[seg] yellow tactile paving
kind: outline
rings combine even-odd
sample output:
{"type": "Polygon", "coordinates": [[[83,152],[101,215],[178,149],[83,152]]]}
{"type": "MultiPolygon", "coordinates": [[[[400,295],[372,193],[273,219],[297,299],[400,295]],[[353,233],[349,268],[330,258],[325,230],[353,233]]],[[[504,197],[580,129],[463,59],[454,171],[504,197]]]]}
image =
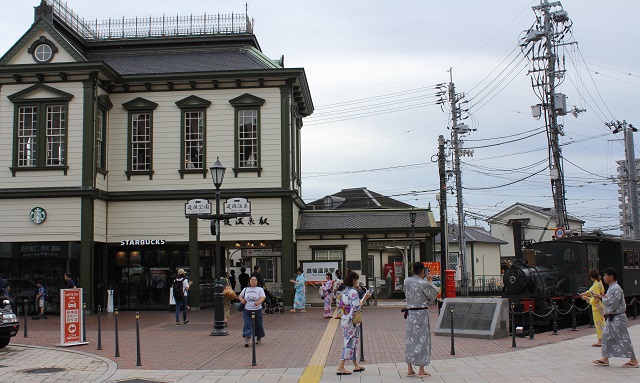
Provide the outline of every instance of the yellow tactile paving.
{"type": "Polygon", "coordinates": [[[340,321],[331,319],[329,321],[324,333],[300,379],[299,378],[299,383],[318,383],[321,379],[325,363],[337,328],[340,321]]]}

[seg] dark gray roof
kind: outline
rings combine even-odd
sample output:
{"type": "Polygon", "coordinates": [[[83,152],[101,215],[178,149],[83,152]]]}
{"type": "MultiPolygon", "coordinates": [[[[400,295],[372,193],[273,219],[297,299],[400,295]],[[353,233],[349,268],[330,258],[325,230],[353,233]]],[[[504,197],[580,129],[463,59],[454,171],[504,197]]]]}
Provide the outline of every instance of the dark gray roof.
{"type": "Polygon", "coordinates": [[[365,187],[360,188],[344,189],[338,192],[309,203],[307,205],[311,206],[316,210],[325,210],[364,209],[409,209],[413,206],[370,190],[365,187]],[[331,198],[333,202],[331,206],[326,206],[324,202],[326,198],[331,198]]]}
{"type": "MultiPolygon", "coordinates": [[[[504,244],[508,244],[508,242],[502,240],[491,236],[490,233],[481,227],[469,226],[465,226],[465,242],[470,243],[474,242],[477,243],[487,243],[504,244]]],[[[454,224],[448,224],[448,240],[451,244],[453,242],[458,242],[458,225],[454,224]]],[[[440,233],[436,237],[436,243],[440,243],[440,233]]]]}
{"type": "Polygon", "coordinates": [[[272,69],[277,67],[273,62],[258,55],[254,49],[234,48],[226,48],[222,49],[192,50],[157,51],[139,52],[133,53],[129,50],[127,53],[111,52],[92,53],[88,54],[90,61],[104,62],[121,75],[155,74],[164,73],[216,72],[223,71],[254,70],[272,69]]]}
{"type": "MultiPolygon", "coordinates": [[[[303,211],[301,217],[300,225],[297,231],[336,230],[389,229],[402,229],[411,230],[411,223],[408,210],[397,210],[365,210],[353,211],[336,210],[314,211],[303,211]]],[[[435,222],[432,211],[426,210],[416,210],[416,220],[415,225],[416,229],[435,228],[435,222]]]]}

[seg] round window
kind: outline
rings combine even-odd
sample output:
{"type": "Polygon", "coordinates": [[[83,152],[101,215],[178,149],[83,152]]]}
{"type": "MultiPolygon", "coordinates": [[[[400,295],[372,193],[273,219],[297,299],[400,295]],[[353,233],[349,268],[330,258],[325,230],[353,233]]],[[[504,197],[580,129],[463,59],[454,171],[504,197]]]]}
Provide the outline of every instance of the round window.
{"type": "Polygon", "coordinates": [[[52,59],[53,55],[53,50],[50,45],[49,45],[45,43],[37,45],[34,51],[33,55],[36,61],[41,62],[48,62],[52,59]]]}

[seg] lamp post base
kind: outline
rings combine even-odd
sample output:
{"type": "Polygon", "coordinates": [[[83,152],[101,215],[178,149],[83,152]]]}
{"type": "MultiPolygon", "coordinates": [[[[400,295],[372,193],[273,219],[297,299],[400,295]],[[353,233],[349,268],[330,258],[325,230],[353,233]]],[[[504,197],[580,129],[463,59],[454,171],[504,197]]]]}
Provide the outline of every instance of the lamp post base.
{"type": "Polygon", "coordinates": [[[213,330],[210,335],[213,336],[227,336],[228,334],[225,326],[224,317],[224,298],[223,291],[224,287],[222,284],[220,279],[215,280],[214,293],[214,326],[213,330]]]}

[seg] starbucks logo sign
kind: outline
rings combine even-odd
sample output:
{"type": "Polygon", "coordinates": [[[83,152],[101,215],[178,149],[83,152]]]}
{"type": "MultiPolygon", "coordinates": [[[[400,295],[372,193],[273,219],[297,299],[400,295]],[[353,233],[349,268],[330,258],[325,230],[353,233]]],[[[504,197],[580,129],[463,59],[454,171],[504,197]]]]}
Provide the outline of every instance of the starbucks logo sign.
{"type": "Polygon", "coordinates": [[[30,212],[30,220],[35,223],[37,224],[41,224],[42,223],[46,220],[47,214],[44,208],[38,207],[34,207],[30,212]]]}

